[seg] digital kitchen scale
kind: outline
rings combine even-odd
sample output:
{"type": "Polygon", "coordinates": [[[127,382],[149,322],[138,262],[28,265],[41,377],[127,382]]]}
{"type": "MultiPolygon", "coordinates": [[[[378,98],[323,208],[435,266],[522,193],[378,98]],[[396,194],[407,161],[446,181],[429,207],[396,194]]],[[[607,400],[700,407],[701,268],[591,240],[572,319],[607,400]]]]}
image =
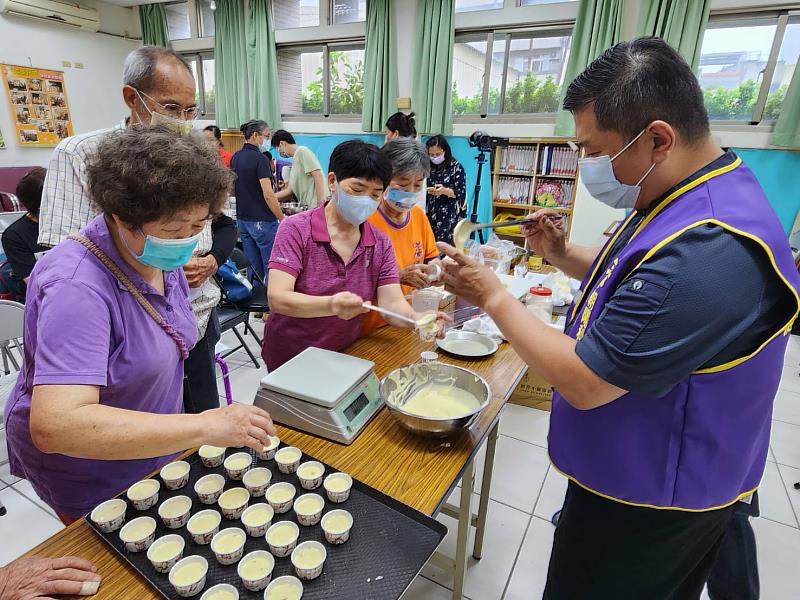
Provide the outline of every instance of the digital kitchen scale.
{"type": "Polygon", "coordinates": [[[307,349],[262,379],[254,404],[269,412],[274,421],[305,432],[346,444],[350,444],[381,407],[383,402],[379,392],[379,382],[374,372],[373,362],[344,354],[312,347],[307,349]]]}

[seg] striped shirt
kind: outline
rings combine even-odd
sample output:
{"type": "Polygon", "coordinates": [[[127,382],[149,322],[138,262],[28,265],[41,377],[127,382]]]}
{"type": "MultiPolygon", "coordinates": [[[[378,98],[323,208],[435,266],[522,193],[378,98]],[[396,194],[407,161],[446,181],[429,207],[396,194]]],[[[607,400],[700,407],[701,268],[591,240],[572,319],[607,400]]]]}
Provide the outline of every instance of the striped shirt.
{"type": "MultiPolygon", "coordinates": [[[[39,244],[46,246],[55,246],[70,235],[86,227],[91,220],[99,214],[99,210],[89,195],[86,166],[95,153],[103,137],[110,132],[125,128],[127,123],[123,121],[116,126],[66,138],[59,143],[52,156],[45,180],[39,217],[39,244]]],[[[198,288],[189,289],[192,308],[197,319],[200,338],[204,336],[211,312],[220,300],[221,291],[209,278],[198,288]]],[[[195,255],[203,255],[211,250],[212,240],[211,225],[207,222],[195,251],[195,255]]]]}

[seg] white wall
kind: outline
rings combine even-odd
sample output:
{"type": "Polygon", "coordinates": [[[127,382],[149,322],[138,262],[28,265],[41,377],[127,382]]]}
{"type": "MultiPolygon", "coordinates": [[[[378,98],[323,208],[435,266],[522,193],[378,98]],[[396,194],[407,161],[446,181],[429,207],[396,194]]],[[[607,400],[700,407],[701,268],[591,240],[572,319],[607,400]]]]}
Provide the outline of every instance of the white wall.
{"type": "MultiPolygon", "coordinates": [[[[76,134],[110,126],[119,122],[126,114],[121,94],[121,76],[123,62],[128,53],[139,46],[141,42],[100,33],[93,33],[19,17],[0,15],[0,38],[3,50],[0,62],[64,71],[69,105],[76,134]],[[84,69],[62,67],[62,61],[83,63],[84,69]]],[[[0,166],[47,166],[53,148],[21,147],[17,145],[5,90],[0,95],[0,129],[4,135],[7,148],[0,151],[0,166]]],[[[138,18],[131,9],[91,0],[81,0],[81,4],[96,7],[100,14],[100,27],[103,31],[123,36],[140,37],[138,18]]]]}

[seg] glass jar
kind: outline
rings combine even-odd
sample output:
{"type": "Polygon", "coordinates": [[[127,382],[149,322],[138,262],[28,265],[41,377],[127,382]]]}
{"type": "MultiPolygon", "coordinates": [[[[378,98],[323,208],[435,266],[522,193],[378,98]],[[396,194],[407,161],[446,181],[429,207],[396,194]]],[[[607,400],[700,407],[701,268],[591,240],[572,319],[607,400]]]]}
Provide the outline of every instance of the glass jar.
{"type": "Polygon", "coordinates": [[[529,311],[548,324],[552,322],[553,302],[551,289],[540,285],[530,288],[525,303],[529,311]]]}

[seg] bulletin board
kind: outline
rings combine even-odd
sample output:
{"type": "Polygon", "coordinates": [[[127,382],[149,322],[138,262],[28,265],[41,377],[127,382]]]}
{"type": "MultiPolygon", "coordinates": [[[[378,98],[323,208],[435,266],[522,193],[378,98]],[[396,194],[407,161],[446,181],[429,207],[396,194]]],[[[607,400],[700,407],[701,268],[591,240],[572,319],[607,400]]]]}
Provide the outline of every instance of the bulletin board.
{"type": "Polygon", "coordinates": [[[4,86],[9,103],[14,131],[14,137],[19,145],[44,147],[57,145],[58,141],[74,134],[71,111],[69,107],[63,72],[32,67],[0,64],[4,86]]]}

